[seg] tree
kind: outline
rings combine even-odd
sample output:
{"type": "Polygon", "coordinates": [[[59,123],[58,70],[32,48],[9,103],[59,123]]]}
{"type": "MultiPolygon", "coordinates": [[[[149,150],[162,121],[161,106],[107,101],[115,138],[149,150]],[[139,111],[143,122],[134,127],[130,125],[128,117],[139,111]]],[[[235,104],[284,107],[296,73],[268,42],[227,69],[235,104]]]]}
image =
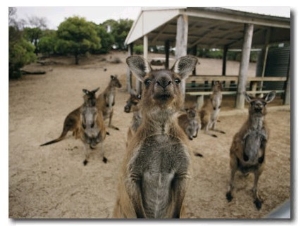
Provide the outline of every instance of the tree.
{"type": "Polygon", "coordinates": [[[22,75],[20,69],[25,65],[35,61],[36,57],[34,53],[34,46],[23,38],[22,32],[19,28],[23,26],[23,22],[22,20],[20,24],[14,16],[15,16],[16,10],[15,8],[9,8],[9,78],[18,78],[22,75]]]}
{"type": "Polygon", "coordinates": [[[93,53],[107,53],[111,50],[111,46],[113,45],[115,41],[113,36],[112,34],[107,32],[106,28],[102,25],[96,25],[96,29],[98,37],[101,39],[101,48],[93,53]]]}
{"type": "Polygon", "coordinates": [[[126,49],[126,47],[124,43],[133,23],[133,20],[127,19],[121,19],[117,21],[111,19],[109,20],[108,20],[103,23],[103,26],[110,26],[112,31],[111,33],[113,36],[115,40],[115,44],[121,49],[126,49]]]}
{"type": "Polygon", "coordinates": [[[43,36],[40,38],[38,43],[37,46],[41,54],[42,53],[48,55],[55,54],[57,53],[56,48],[58,40],[57,36],[56,35],[56,31],[52,30],[46,30],[43,32],[43,36]]]}
{"type": "Polygon", "coordinates": [[[24,26],[26,26],[24,29],[24,38],[25,38],[32,43],[35,47],[35,52],[37,55],[39,51],[38,49],[38,45],[37,45],[39,40],[42,36],[43,32],[47,27],[47,19],[43,17],[30,16],[25,22],[24,26]]]}
{"type": "Polygon", "coordinates": [[[91,22],[87,22],[85,18],[74,16],[75,17],[70,17],[60,24],[57,31],[57,36],[58,40],[57,43],[56,50],[59,49],[61,53],[72,54],[75,58],[75,64],[78,65],[79,63],[79,57],[80,55],[92,50],[96,50],[101,48],[100,39],[97,34],[95,25],[91,22]]]}

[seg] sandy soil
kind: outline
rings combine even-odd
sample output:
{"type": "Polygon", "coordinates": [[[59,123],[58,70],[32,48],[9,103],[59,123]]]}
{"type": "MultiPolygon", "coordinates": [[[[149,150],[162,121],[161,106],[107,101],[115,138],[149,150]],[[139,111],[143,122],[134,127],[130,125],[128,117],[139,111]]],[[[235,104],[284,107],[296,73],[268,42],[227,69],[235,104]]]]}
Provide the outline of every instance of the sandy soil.
{"type": "MultiPolygon", "coordinates": [[[[126,134],[132,115],[123,111],[127,96],[125,79],[127,68],[125,63],[126,53],[117,53],[104,56],[90,57],[82,59],[79,66],[73,65],[73,58],[61,58],[51,59],[57,63],[45,66],[31,65],[26,67],[27,70],[38,68],[47,72],[45,75],[28,75],[19,80],[9,82],[9,218],[42,218],[46,219],[57,218],[109,218],[112,212],[116,196],[117,176],[125,151],[126,134]],[[64,119],[69,112],[81,105],[83,93],[82,88],[92,89],[100,87],[100,93],[106,88],[111,74],[117,74],[122,81],[123,87],[118,90],[114,112],[113,125],[120,127],[119,131],[109,129],[110,134],[104,142],[104,146],[108,163],[104,164],[101,160],[99,151],[94,151],[88,166],[83,166],[82,162],[84,157],[82,142],[74,139],[69,133],[66,139],[58,143],[43,147],[38,145],[60,136],[64,119]],[[119,57],[123,63],[114,64],[107,61],[113,60],[115,56],[119,57]]],[[[193,157],[193,177],[186,199],[187,213],[190,218],[215,219],[250,218],[261,218],[285,201],[290,198],[290,158],[291,154],[290,143],[290,110],[278,110],[277,106],[282,102],[279,97],[270,105],[267,119],[271,132],[268,149],[266,156],[266,167],[259,181],[259,189],[264,202],[260,212],[254,207],[251,190],[253,183],[253,174],[246,177],[236,174],[234,198],[229,204],[225,198],[229,177],[229,150],[232,138],[247,117],[246,113],[233,111],[234,101],[225,97],[218,127],[227,133],[214,138],[200,133],[197,138],[190,142],[190,147],[193,151],[202,153],[204,158],[193,157]]],[[[197,66],[197,74],[221,74],[221,60],[200,59],[201,64],[197,66]]],[[[238,62],[229,62],[227,69],[229,74],[238,74],[238,62]]],[[[249,74],[255,75],[255,64],[251,64],[249,74]]]]}

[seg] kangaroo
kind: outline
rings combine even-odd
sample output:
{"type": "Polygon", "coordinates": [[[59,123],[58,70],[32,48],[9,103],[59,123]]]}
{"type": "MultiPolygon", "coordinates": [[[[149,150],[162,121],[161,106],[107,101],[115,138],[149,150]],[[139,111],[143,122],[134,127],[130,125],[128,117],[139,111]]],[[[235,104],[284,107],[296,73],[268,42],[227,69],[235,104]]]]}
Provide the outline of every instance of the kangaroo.
{"type": "Polygon", "coordinates": [[[112,125],[113,107],[115,103],[116,89],[117,88],[121,88],[122,86],[118,78],[117,79],[117,75],[111,75],[109,84],[108,85],[104,91],[97,97],[97,107],[100,112],[101,110],[104,118],[104,120],[109,119],[108,127],[112,128],[116,130],[119,130],[119,128],[112,125]]]}
{"type": "Polygon", "coordinates": [[[254,173],[254,185],[252,189],[254,197],[254,202],[258,210],[261,209],[262,204],[262,200],[259,195],[257,187],[258,181],[260,176],[263,171],[265,163],[265,155],[268,139],[269,141],[269,130],[267,126],[265,121],[265,117],[267,113],[266,105],[272,101],[276,94],[274,90],[263,97],[264,98],[259,98],[253,97],[245,93],[245,98],[249,105],[249,114],[248,118],[239,131],[234,135],[230,151],[230,167],[231,171],[230,176],[229,188],[226,194],[226,199],[230,202],[233,198],[232,194],[234,177],[236,172],[239,171],[246,175],[251,172],[254,173]]]}
{"type": "Polygon", "coordinates": [[[132,111],[133,112],[135,112],[137,109],[138,108],[137,105],[139,102],[141,98],[141,95],[137,94],[135,90],[132,89],[130,92],[130,96],[126,102],[126,105],[124,107],[124,112],[129,113],[132,111]]]}
{"type": "Polygon", "coordinates": [[[126,102],[126,104],[124,108],[124,112],[128,113],[133,112],[133,116],[132,118],[131,125],[128,129],[127,136],[127,141],[126,146],[128,142],[128,141],[133,135],[137,130],[137,129],[140,125],[142,120],[138,105],[141,98],[141,95],[136,93],[136,91],[131,89],[130,96],[126,102]]]}
{"type": "Polygon", "coordinates": [[[94,149],[100,142],[101,147],[103,162],[106,163],[108,159],[104,156],[103,145],[102,145],[106,135],[106,131],[103,119],[102,112],[99,112],[96,106],[96,98],[95,94],[99,88],[92,91],[89,91],[85,89],[82,90],[85,94],[84,99],[84,103],[80,109],[80,119],[79,130],[76,134],[76,138],[80,138],[84,145],[85,149],[85,159],[82,164],[87,165],[90,153],[90,149],[94,149]]]}
{"type": "MultiPolygon", "coordinates": [[[[81,107],[85,104],[83,104],[68,114],[64,121],[63,128],[61,135],[56,139],[50,141],[40,145],[41,146],[49,145],[60,141],[64,139],[69,131],[70,131],[74,132],[72,133],[74,137],[78,137],[78,130],[79,126],[78,125],[80,122],[80,111],[81,107]]],[[[98,89],[95,91],[96,92],[98,89]]]]}
{"type": "Polygon", "coordinates": [[[212,88],[213,94],[211,94],[209,99],[206,100],[200,111],[201,129],[203,129],[205,134],[211,135],[213,137],[217,137],[217,135],[208,133],[208,130],[211,129],[216,132],[219,132],[225,134],[225,132],[220,130],[217,130],[216,127],[217,122],[219,113],[220,111],[222,99],[222,85],[219,81],[215,81],[212,88]]]}
{"type": "Polygon", "coordinates": [[[144,58],[137,56],[130,56],[126,61],[129,67],[137,78],[143,83],[142,96],[140,103],[140,109],[142,117],[142,121],[136,132],[129,141],[127,146],[126,155],[123,162],[119,183],[117,199],[113,213],[113,218],[178,218],[184,216],[184,200],[187,190],[192,167],[191,164],[191,153],[188,147],[188,142],[187,137],[178,124],[177,115],[179,111],[183,106],[183,98],[181,84],[192,72],[197,62],[197,58],[192,56],[186,56],[178,59],[171,70],[162,69],[158,70],[152,70],[151,66],[144,58]]]}
{"type": "Polygon", "coordinates": [[[196,106],[192,106],[194,107],[186,108],[186,112],[178,117],[178,122],[180,126],[184,131],[190,140],[193,140],[193,138],[196,138],[198,133],[199,127],[199,123],[196,117],[197,117],[197,113],[196,106]]]}

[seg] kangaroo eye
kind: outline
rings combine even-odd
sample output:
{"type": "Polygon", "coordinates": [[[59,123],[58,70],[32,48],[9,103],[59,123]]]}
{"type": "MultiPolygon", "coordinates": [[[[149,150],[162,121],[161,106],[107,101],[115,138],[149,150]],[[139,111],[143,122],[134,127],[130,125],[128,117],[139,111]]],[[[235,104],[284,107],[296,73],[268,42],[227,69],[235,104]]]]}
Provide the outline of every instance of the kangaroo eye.
{"type": "Polygon", "coordinates": [[[174,80],[176,84],[178,84],[182,81],[180,79],[176,79],[174,80]]]}
{"type": "Polygon", "coordinates": [[[144,82],[145,85],[150,85],[152,81],[150,80],[152,79],[146,79],[144,82]]]}

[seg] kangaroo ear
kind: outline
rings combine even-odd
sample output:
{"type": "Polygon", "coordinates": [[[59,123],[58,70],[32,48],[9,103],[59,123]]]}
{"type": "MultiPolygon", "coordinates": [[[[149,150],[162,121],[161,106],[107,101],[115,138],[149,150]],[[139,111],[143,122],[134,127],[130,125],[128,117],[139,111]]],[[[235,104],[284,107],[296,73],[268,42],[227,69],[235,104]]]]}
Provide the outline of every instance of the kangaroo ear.
{"type": "Polygon", "coordinates": [[[88,95],[89,93],[89,91],[85,89],[81,90],[86,94],[88,95]]]}
{"type": "Polygon", "coordinates": [[[134,73],[138,80],[143,81],[146,74],[153,70],[152,69],[149,63],[143,58],[139,56],[131,56],[126,59],[126,62],[132,72],[134,73]]]}
{"type": "Polygon", "coordinates": [[[90,91],[94,93],[95,93],[101,88],[99,87],[97,89],[90,91]]]}
{"type": "Polygon", "coordinates": [[[269,102],[273,101],[274,97],[275,99],[276,93],[275,91],[271,91],[271,92],[267,94],[262,98],[268,103],[271,103],[269,102]]]}
{"type": "Polygon", "coordinates": [[[245,92],[244,91],[245,100],[249,103],[255,98],[251,96],[245,92]]]}
{"type": "Polygon", "coordinates": [[[176,73],[180,75],[182,79],[186,79],[192,72],[194,69],[198,61],[197,57],[191,56],[187,55],[189,56],[184,56],[178,59],[175,63],[171,70],[172,70],[176,73]]]}

